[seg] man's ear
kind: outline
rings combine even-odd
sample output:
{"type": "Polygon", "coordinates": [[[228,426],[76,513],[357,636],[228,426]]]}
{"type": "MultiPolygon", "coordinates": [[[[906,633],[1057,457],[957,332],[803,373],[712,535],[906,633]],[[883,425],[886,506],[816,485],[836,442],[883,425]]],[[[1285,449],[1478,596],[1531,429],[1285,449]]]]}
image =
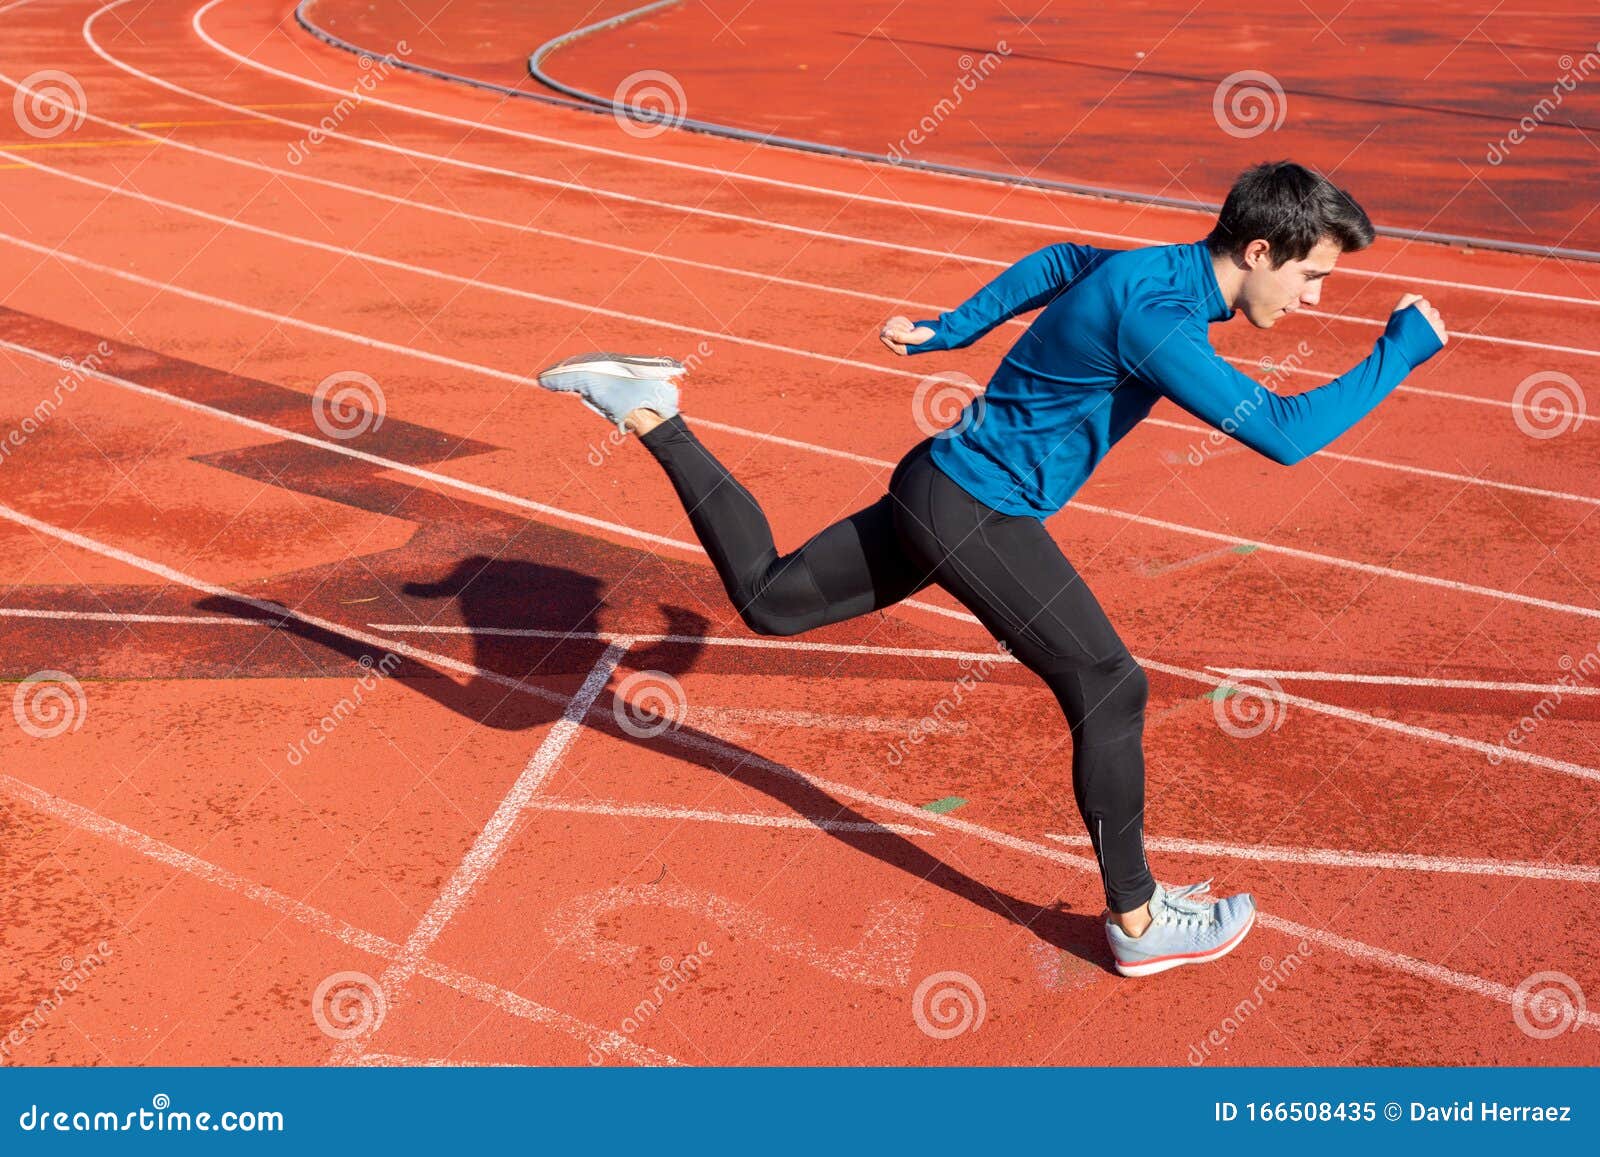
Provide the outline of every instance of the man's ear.
{"type": "Polygon", "coordinates": [[[1271,265],[1271,246],[1267,240],[1259,238],[1249,242],[1241,254],[1242,263],[1248,270],[1271,265]]]}

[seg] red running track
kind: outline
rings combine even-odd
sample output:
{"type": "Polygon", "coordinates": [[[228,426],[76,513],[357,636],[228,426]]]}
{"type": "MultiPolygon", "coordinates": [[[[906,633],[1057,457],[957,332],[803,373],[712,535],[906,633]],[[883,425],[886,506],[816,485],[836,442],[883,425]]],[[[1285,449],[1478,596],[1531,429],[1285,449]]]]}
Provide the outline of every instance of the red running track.
{"type": "Polygon", "coordinates": [[[368,68],[302,34],[280,4],[135,5],[10,5],[0,75],[33,91],[75,82],[83,115],[56,133],[45,102],[5,130],[0,498],[15,726],[3,734],[6,1059],[17,1063],[1427,1063],[1594,1064],[1600,1053],[1588,1004],[1569,1027],[1527,993],[1600,991],[1584,897],[1600,875],[1595,744],[1594,421],[1518,408],[1533,374],[1593,377],[1596,266],[1384,241],[1333,280],[1319,316],[1271,334],[1218,330],[1220,349],[1298,390],[1357,359],[1399,292],[1424,285],[1458,338],[1357,432],[1294,471],[1261,463],[1167,407],[1117,451],[1052,529],[1152,673],[1148,830],[1159,876],[1257,894],[1264,917],[1242,951],[1215,965],[1130,983],[1110,972],[1055,704],[942,595],[792,641],[755,640],[733,617],[662,478],[582,409],[526,387],[532,369],[585,347],[623,345],[696,358],[687,401],[707,440],[767,504],[784,545],[878,495],[895,458],[918,439],[917,384],[934,369],[986,379],[1003,336],[909,372],[873,340],[886,312],[953,305],[1006,262],[1051,239],[1186,240],[1206,227],[1192,214],[963,181],[677,133],[633,137],[612,120],[396,73],[341,107],[368,68]],[[1215,667],[1273,671],[1268,695],[1218,698],[1215,667]],[[366,396],[365,410],[327,404],[341,386],[366,396]],[[676,724],[658,733],[646,708],[667,704],[676,724]]]}

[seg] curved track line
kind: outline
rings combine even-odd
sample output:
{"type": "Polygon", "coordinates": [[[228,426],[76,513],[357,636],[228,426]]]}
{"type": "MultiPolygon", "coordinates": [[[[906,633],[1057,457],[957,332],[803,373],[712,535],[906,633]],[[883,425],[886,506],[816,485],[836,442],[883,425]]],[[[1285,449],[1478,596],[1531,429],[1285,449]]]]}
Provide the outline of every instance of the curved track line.
{"type": "Polygon", "coordinates": [[[1207,667],[1212,671],[1235,678],[1256,678],[1369,685],[1460,689],[1583,697],[1600,695],[1600,687],[1575,684],[1570,686],[1531,683],[1403,676],[1299,670],[1284,670],[1220,667],[1207,667]]]}
{"type": "MultiPolygon", "coordinates": [[[[747,180],[795,191],[846,199],[852,203],[875,204],[897,209],[958,217],[988,224],[1005,224],[1145,245],[1170,243],[1132,235],[1081,229],[948,208],[934,204],[879,197],[753,175],[742,172],[642,156],[635,153],[582,144],[438,113],[369,96],[362,103],[388,108],[403,113],[544,144],[603,154],[621,159],[665,165],[703,173],[725,180],[747,180]]],[[[311,88],[343,97],[350,95],[345,91],[256,61],[221,44],[207,33],[202,22],[206,13],[223,1],[212,0],[193,14],[191,24],[197,36],[217,52],[245,66],[311,88]]],[[[92,36],[92,23],[103,13],[131,1],[117,0],[89,16],[84,25],[84,36],[91,49],[115,67],[181,94],[237,111],[238,107],[143,72],[108,53],[92,36]]],[[[1525,295],[1530,291],[1514,291],[1470,283],[1450,283],[1452,287],[1496,295],[1510,294],[1525,295]]],[[[1349,269],[1358,276],[1389,279],[1402,283],[1416,282],[1416,278],[1370,270],[1349,269]]],[[[1528,344],[1491,335],[1460,333],[1451,336],[1491,343],[1528,344]]],[[[743,218],[733,215],[731,219],[766,227],[796,229],[755,218],[743,218]]],[[[381,143],[330,131],[328,136],[376,147],[381,143]]],[[[1381,325],[1383,321],[1337,314],[1321,314],[1325,317],[1381,325]]],[[[534,180],[531,174],[490,168],[486,170],[520,179],[534,180]]],[[[1577,347],[1545,346],[1535,343],[1530,347],[1568,353],[1577,347]]],[[[316,127],[284,118],[271,118],[304,130],[316,127]]],[[[953,254],[947,256],[999,265],[1010,264],[953,254]]],[[[450,157],[424,153],[429,159],[452,164],[450,157]]],[[[623,198],[628,196],[571,185],[586,191],[623,198]]],[[[1600,350],[1583,350],[1580,355],[1600,357],[1600,350]]],[[[1573,297],[1573,304],[1600,304],[1573,297]]],[[[545,179],[536,182],[562,184],[545,179]]]]}
{"type": "MultiPolygon", "coordinates": [[[[80,372],[93,379],[228,421],[416,476],[425,476],[441,484],[525,507],[539,506],[544,514],[607,528],[622,536],[679,546],[692,554],[705,554],[699,544],[683,543],[540,504],[511,495],[368,454],[251,419],[189,400],[178,398],[88,367],[80,367],[80,372]]],[[[1269,689],[1258,689],[1255,693],[1320,714],[1429,742],[1434,742],[1495,757],[1502,763],[1517,763],[1593,780],[1600,780],[1600,770],[1397,721],[1269,689]]],[[[535,695],[559,700],[560,696],[477,667],[350,628],[338,628],[347,636],[497,683],[535,695]]],[[[1136,656],[1141,665],[1212,688],[1232,686],[1228,680],[1209,673],[1136,656]]],[[[975,616],[917,600],[906,600],[903,605],[977,625],[975,616]]],[[[48,354],[2,340],[1,347],[53,366],[58,360],[48,354]]],[[[259,603],[259,607],[279,616],[288,614],[331,630],[335,628],[324,620],[313,620],[272,603],[259,603]]],[[[887,470],[893,463],[867,459],[887,470]]],[[[1004,655],[998,662],[1015,662],[1014,656],[1004,655]]],[[[617,639],[632,636],[604,636],[597,634],[593,637],[617,639]]],[[[761,435],[740,431],[759,440],[761,435]]],[[[20,518],[37,521],[13,511],[20,518]]]]}
{"type": "MultiPolygon", "coordinates": [[[[912,158],[898,158],[835,145],[756,132],[724,124],[676,116],[667,122],[671,127],[759,145],[866,161],[895,168],[911,168],[943,176],[989,181],[1022,188],[1054,190],[1139,204],[1215,214],[1221,207],[1215,203],[1007,173],[912,158]]],[[[528,74],[553,90],[570,95],[616,115],[620,110],[645,123],[660,124],[664,119],[658,112],[609,99],[558,81],[542,69],[542,62],[557,50],[591,33],[610,29],[681,0],[655,0],[647,5],[565,33],[540,45],[527,59],[528,74]]],[[[1543,258],[1600,261],[1600,252],[1396,227],[1377,227],[1378,234],[1409,241],[1501,251],[1543,258]]],[[[297,23],[321,40],[349,51],[362,51],[340,41],[313,25],[306,15],[313,0],[302,0],[295,12],[297,23]]],[[[469,78],[413,66],[412,71],[425,71],[433,77],[482,86],[469,78]]],[[[541,96],[495,86],[509,96],[541,96]]]]}

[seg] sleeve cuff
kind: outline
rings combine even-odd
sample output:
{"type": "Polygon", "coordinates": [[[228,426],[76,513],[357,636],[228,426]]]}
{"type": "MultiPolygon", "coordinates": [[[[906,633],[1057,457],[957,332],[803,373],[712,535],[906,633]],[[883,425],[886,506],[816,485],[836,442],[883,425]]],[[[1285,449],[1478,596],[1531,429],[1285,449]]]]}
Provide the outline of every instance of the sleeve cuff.
{"type": "Polygon", "coordinates": [[[944,331],[939,319],[925,319],[913,321],[914,327],[926,327],[934,330],[933,335],[924,342],[916,345],[907,344],[906,349],[908,354],[915,354],[940,351],[950,348],[944,339],[944,331]]]}

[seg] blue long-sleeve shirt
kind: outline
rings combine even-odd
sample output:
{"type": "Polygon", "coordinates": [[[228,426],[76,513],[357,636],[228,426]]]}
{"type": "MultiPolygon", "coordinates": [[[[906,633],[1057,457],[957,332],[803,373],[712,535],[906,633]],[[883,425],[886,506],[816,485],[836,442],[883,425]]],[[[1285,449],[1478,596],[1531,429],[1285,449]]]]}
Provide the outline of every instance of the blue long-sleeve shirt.
{"type": "Polygon", "coordinates": [[[935,336],[906,350],[919,353],[965,347],[1011,316],[1044,306],[948,436],[936,437],[931,456],[940,469],[985,505],[1005,513],[1045,518],[1067,504],[1106,453],[1164,397],[1274,461],[1290,465],[1327,445],[1366,415],[1414,369],[1443,346],[1426,317],[1414,306],[1393,315],[1369,356],[1338,378],[1298,395],[1280,396],[1234,369],[1209,344],[1208,325],[1230,319],[1205,242],[1118,251],[1061,243],[1038,251],[1009,268],[958,308],[915,324],[932,328],[935,336]]]}

